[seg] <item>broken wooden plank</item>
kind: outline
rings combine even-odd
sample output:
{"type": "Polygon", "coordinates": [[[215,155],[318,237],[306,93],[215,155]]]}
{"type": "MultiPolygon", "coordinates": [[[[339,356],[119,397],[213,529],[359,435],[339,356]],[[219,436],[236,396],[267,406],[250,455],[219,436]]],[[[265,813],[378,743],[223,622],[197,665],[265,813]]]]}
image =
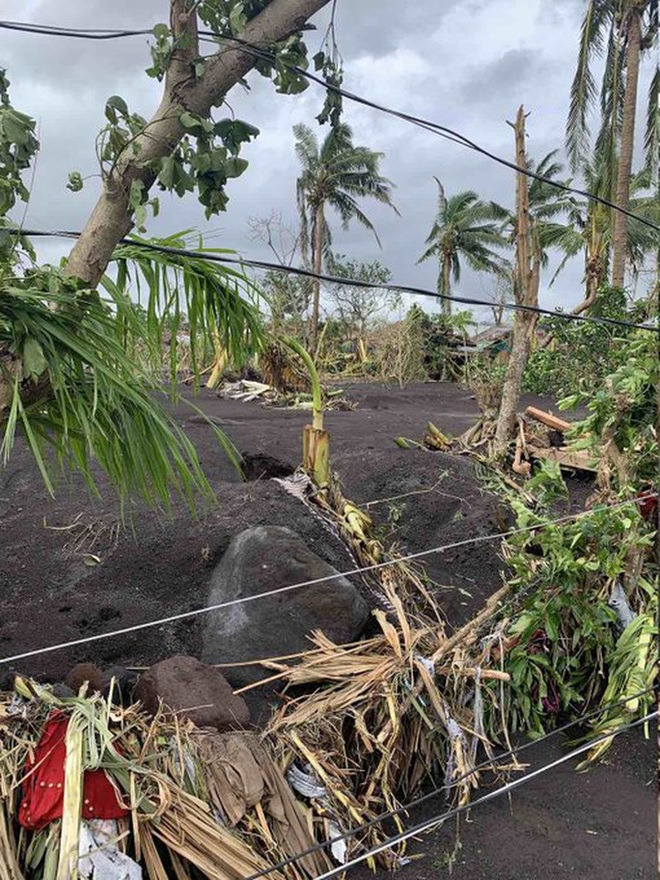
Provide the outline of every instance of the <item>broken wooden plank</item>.
{"type": "Polygon", "coordinates": [[[564,468],[597,473],[597,467],[591,454],[585,450],[571,450],[563,448],[542,448],[528,444],[528,452],[531,457],[538,460],[545,460],[554,461],[564,468]]]}
{"type": "Polygon", "coordinates": [[[542,423],[552,429],[564,433],[572,427],[571,423],[564,420],[548,412],[544,411],[529,405],[525,411],[526,416],[542,423]]]}

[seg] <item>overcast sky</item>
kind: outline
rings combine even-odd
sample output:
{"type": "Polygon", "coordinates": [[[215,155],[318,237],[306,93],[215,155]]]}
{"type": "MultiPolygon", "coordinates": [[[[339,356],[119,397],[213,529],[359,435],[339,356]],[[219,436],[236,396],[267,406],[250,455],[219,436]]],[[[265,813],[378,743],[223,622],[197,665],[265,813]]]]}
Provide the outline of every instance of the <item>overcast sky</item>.
{"type": "MultiPolygon", "coordinates": [[[[455,128],[494,152],[511,159],[513,134],[507,123],[522,102],[528,112],[528,149],[536,159],[562,144],[570,83],[574,72],[580,22],[587,0],[338,0],[338,40],[345,62],[345,88],[374,100],[455,128]]],[[[81,229],[98,193],[97,178],[87,181],[84,191],[75,195],[66,189],[68,172],[76,169],[85,176],[96,173],[94,139],[104,123],[104,102],[111,94],[122,94],[131,108],[148,118],[159,101],[160,85],[143,74],[150,61],[146,36],[99,43],[0,31],[0,65],[7,67],[14,106],[37,119],[42,144],[26,224],[41,228],[81,229]]],[[[394,281],[434,289],[438,270],[431,262],[416,265],[437,208],[434,174],[442,180],[448,194],[472,188],[484,198],[512,205],[515,182],[511,171],[439,137],[392,118],[346,102],[345,119],[353,127],[356,141],[384,153],[382,172],[396,184],[395,200],[400,216],[382,206],[365,204],[365,210],[377,227],[383,246],[381,251],[370,233],[358,226],[342,233],[338,219],[331,217],[337,251],[366,260],[379,259],[392,270],[394,281]]],[[[248,220],[279,210],[295,224],[295,183],[298,170],[293,145],[292,126],[299,121],[314,125],[324,93],[313,84],[302,96],[278,96],[268,82],[252,73],[249,94],[238,88],[227,97],[235,114],[262,130],[256,141],[243,150],[251,165],[243,176],[229,185],[229,211],[207,222],[193,195],[183,199],[161,193],[161,215],[149,224],[149,234],[164,235],[190,227],[214,234],[208,244],[236,249],[244,255],[269,258],[266,247],[252,240],[248,220]]],[[[2,0],[2,18],[75,27],[138,28],[168,20],[168,0],[2,0]]],[[[570,307],[581,299],[582,263],[577,259],[548,290],[549,271],[541,294],[542,305],[570,307]]],[[[488,277],[465,272],[454,292],[487,300],[492,284],[488,277]]],[[[310,54],[315,53],[329,17],[327,9],[317,16],[318,33],[309,35],[310,54]]],[[[54,261],[67,250],[60,242],[40,244],[43,258],[54,261]]]]}

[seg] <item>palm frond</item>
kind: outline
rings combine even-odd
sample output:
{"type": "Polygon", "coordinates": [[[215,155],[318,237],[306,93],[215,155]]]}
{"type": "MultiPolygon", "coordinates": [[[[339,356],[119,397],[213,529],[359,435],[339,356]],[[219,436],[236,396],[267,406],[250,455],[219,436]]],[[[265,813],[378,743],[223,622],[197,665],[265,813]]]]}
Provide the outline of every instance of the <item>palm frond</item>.
{"type": "Polygon", "coordinates": [[[313,131],[306,125],[299,123],[293,129],[295,140],[295,151],[303,169],[308,170],[312,169],[318,164],[319,158],[319,146],[318,141],[313,131]]]}
{"type": "Polygon", "coordinates": [[[660,160],[660,64],[656,66],[649,88],[644,146],[645,152],[645,167],[649,172],[651,179],[657,181],[658,177],[658,168],[660,160]]]}
{"type": "Polygon", "coordinates": [[[132,242],[116,247],[112,260],[117,267],[116,281],[105,276],[102,284],[116,306],[133,294],[146,313],[146,343],[149,351],[161,357],[164,331],[170,331],[170,380],[176,384],[177,349],[180,331],[187,327],[193,376],[197,379],[203,366],[204,342],[210,345],[218,339],[234,363],[241,364],[250,353],[261,348],[263,338],[259,312],[254,300],[256,291],[242,271],[204,259],[204,254],[219,255],[235,253],[223,249],[198,247],[199,257],[175,254],[144,248],[143,243],[177,249],[186,246],[181,233],[164,239],[143,239],[132,235],[132,242]]]}
{"type": "Polygon", "coordinates": [[[117,332],[117,321],[126,316],[127,303],[119,303],[113,311],[92,291],[79,291],[63,282],[55,292],[43,282],[44,274],[15,279],[3,286],[0,302],[0,349],[13,354],[14,360],[12,399],[7,411],[0,412],[0,422],[5,422],[1,449],[5,462],[11,454],[17,429],[21,429],[49,490],[53,493],[55,475],[69,466],[81,471],[90,489],[98,492],[98,465],[106,474],[123,500],[137,493],[151,504],[169,507],[172,493],[181,494],[192,505],[196,496],[212,497],[212,492],[200,466],[194,447],[176,422],[154,398],[158,385],[129,358],[117,332]]]}
{"type": "Polygon", "coordinates": [[[582,24],[579,48],[578,62],[570,93],[570,103],[566,129],[566,149],[571,167],[574,171],[580,168],[589,150],[589,134],[588,117],[598,97],[598,92],[591,68],[593,57],[602,55],[604,40],[604,30],[614,17],[613,4],[610,0],[589,0],[582,24]]]}

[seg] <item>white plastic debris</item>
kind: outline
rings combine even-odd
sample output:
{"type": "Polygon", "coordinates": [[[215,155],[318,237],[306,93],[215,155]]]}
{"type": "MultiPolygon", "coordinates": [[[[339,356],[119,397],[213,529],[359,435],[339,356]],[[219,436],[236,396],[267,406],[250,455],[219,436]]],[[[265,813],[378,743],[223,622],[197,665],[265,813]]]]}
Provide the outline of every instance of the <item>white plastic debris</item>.
{"type": "Polygon", "coordinates": [[[431,676],[435,675],[435,665],[432,658],[428,658],[421,655],[415,654],[414,659],[422,665],[431,676]]]}
{"type": "Polygon", "coordinates": [[[617,616],[617,624],[618,628],[621,632],[635,619],[636,615],[629,603],[624,589],[621,582],[617,582],[613,588],[609,599],[608,604],[615,612],[617,616]]]}
{"type": "Polygon", "coordinates": [[[81,822],[80,832],[78,873],[81,880],[131,880],[142,880],[142,868],[132,859],[120,851],[117,845],[118,827],[115,820],[93,820],[81,822]]]}
{"type": "Polygon", "coordinates": [[[339,825],[333,821],[328,821],[329,840],[334,840],[330,847],[333,858],[340,864],[345,864],[348,857],[348,849],[346,839],[341,837],[342,831],[339,825]]]}
{"type": "Polygon", "coordinates": [[[319,780],[309,764],[302,770],[293,763],[287,773],[287,780],[293,789],[305,797],[313,799],[321,799],[327,797],[327,790],[325,786],[320,785],[319,780]]]}

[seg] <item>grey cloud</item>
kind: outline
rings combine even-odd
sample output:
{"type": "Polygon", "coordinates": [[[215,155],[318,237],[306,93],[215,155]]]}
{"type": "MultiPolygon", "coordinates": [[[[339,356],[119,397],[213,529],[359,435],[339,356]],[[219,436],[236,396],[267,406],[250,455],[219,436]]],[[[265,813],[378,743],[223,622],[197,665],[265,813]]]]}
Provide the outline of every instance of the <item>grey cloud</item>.
{"type": "Polygon", "coordinates": [[[461,79],[460,93],[463,99],[473,105],[488,104],[500,106],[505,104],[511,113],[515,104],[526,101],[533,95],[541,77],[552,73],[552,66],[539,56],[538,49],[526,48],[518,48],[505,51],[501,57],[487,64],[471,65],[461,79]]]}

